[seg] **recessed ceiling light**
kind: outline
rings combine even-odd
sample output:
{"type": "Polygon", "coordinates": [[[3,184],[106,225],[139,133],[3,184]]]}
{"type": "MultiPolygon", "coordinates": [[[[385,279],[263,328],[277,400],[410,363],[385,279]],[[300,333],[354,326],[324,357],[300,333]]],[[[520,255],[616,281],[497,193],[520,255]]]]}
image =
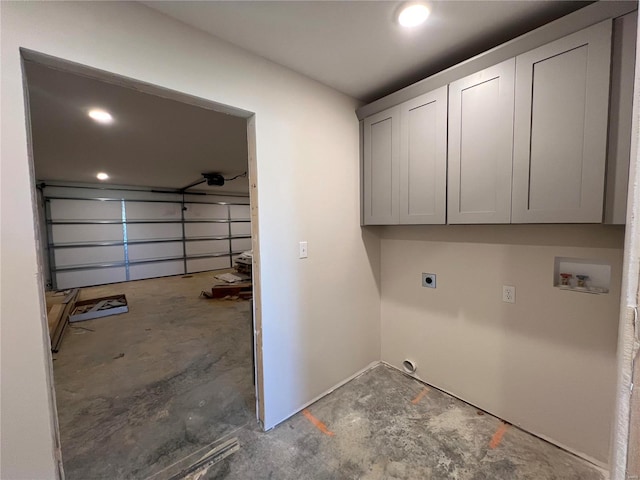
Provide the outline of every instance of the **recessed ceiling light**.
{"type": "Polygon", "coordinates": [[[110,113],[104,110],[98,109],[93,109],[88,112],[89,117],[99,123],[107,124],[112,122],[113,118],[110,113]]]}
{"type": "Polygon", "coordinates": [[[96,177],[100,180],[104,180],[102,181],[109,179],[109,175],[107,173],[101,172],[96,175],[96,177]]]}
{"type": "Polygon", "coordinates": [[[426,5],[419,3],[414,3],[406,6],[401,10],[398,16],[398,21],[401,26],[409,28],[411,27],[415,27],[425,22],[430,14],[430,9],[426,5]]]}

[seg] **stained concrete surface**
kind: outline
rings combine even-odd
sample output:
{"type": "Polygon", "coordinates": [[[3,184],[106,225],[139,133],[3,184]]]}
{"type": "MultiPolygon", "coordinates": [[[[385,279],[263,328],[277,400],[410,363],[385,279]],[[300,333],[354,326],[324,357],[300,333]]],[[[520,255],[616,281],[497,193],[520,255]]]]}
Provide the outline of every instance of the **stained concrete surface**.
{"type": "Polygon", "coordinates": [[[213,273],[200,273],[187,278],[175,277],[147,280],[82,289],[80,300],[124,293],[128,299],[129,313],[72,324],[66,333],[59,353],[54,355],[54,375],[64,468],[68,480],[119,479],[142,479],[156,474],[156,478],[166,478],[191,456],[197,458],[211,443],[242,426],[256,423],[252,363],[252,335],[250,302],[199,299],[200,290],[211,289],[213,273]]]}
{"type": "Polygon", "coordinates": [[[250,424],[234,434],[240,444],[240,450],[220,462],[193,473],[188,479],[310,479],[481,480],[604,480],[603,472],[588,463],[548,443],[490,416],[463,402],[433,388],[426,389],[423,384],[387,366],[379,365],[309,407],[307,416],[301,412],[266,434],[250,424]],[[314,424],[311,419],[324,425],[314,424]]]}
{"type": "Polygon", "coordinates": [[[64,465],[68,480],[119,479],[169,479],[220,443],[237,437],[240,449],[226,458],[184,476],[185,480],[248,479],[533,480],[604,480],[603,472],[582,460],[473,407],[386,366],[378,365],[269,432],[262,432],[255,421],[251,363],[251,335],[249,303],[204,300],[196,295],[211,284],[211,273],[185,278],[175,277],[84,289],[82,299],[125,292],[131,309],[128,314],[76,324],[66,335],[54,366],[64,465]]]}

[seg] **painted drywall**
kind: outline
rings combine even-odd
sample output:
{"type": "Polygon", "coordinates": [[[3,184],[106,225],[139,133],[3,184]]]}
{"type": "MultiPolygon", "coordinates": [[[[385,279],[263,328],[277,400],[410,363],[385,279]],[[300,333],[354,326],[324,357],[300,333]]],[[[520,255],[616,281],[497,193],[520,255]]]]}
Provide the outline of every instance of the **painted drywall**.
{"type": "Polygon", "coordinates": [[[453,394],[508,421],[603,464],[608,462],[610,431],[615,400],[616,354],[624,228],[615,226],[492,225],[388,227],[382,231],[381,272],[382,360],[400,368],[404,358],[414,359],[418,366],[417,375],[426,382],[453,394]],[[609,295],[596,295],[559,290],[553,286],[555,256],[604,260],[612,265],[612,282],[609,295]],[[502,285],[516,285],[516,304],[502,303],[502,285]],[[436,273],[437,289],[421,288],[421,272],[436,273]]]}
{"type": "Polygon", "coordinates": [[[295,412],[302,405],[380,357],[379,290],[376,283],[380,239],[359,227],[359,126],[354,112],[357,102],[318,83],[220,41],[139,4],[107,2],[2,2],[1,11],[1,245],[2,302],[1,375],[2,400],[1,409],[1,478],[55,478],[53,427],[55,421],[49,382],[51,375],[42,303],[42,273],[37,260],[37,236],[34,225],[34,191],[30,171],[19,47],[23,47],[255,113],[262,293],[265,425],[271,427],[295,412]],[[297,259],[299,240],[308,240],[309,259],[297,259]]]}
{"type": "Polygon", "coordinates": [[[640,407],[640,399],[637,386],[640,375],[640,334],[638,320],[638,303],[640,299],[640,132],[640,34],[637,40],[634,86],[631,146],[631,162],[629,174],[629,188],[627,200],[627,225],[625,239],[625,250],[622,291],[619,324],[618,351],[618,368],[615,419],[612,440],[611,480],[622,480],[635,477],[640,479],[640,408],[632,410],[634,405],[640,407]],[[633,397],[628,393],[633,390],[633,397]]]}

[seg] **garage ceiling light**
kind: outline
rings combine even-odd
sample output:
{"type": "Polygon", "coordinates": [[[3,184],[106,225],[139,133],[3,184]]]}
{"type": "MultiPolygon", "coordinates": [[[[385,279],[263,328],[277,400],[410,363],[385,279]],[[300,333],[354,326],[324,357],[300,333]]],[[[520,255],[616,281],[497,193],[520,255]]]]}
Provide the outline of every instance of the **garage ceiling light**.
{"type": "Polygon", "coordinates": [[[108,112],[104,110],[98,109],[93,109],[88,112],[89,117],[99,123],[106,124],[112,123],[113,119],[112,115],[108,112]]]}
{"type": "Polygon", "coordinates": [[[109,179],[109,175],[107,173],[101,172],[96,175],[96,176],[98,179],[103,181],[109,179]]]}
{"type": "Polygon", "coordinates": [[[398,16],[398,21],[401,26],[409,28],[418,26],[425,22],[430,14],[430,9],[426,5],[419,3],[413,3],[405,6],[400,12],[398,16]]]}

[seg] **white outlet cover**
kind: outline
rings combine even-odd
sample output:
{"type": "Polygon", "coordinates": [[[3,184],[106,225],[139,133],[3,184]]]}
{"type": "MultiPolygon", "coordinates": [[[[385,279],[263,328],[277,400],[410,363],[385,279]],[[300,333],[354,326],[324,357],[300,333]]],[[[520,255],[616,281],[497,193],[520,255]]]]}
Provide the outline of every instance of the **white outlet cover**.
{"type": "Polygon", "coordinates": [[[502,301],[506,303],[512,303],[512,304],[516,303],[516,288],[515,286],[503,285],[503,290],[502,301]]]}

